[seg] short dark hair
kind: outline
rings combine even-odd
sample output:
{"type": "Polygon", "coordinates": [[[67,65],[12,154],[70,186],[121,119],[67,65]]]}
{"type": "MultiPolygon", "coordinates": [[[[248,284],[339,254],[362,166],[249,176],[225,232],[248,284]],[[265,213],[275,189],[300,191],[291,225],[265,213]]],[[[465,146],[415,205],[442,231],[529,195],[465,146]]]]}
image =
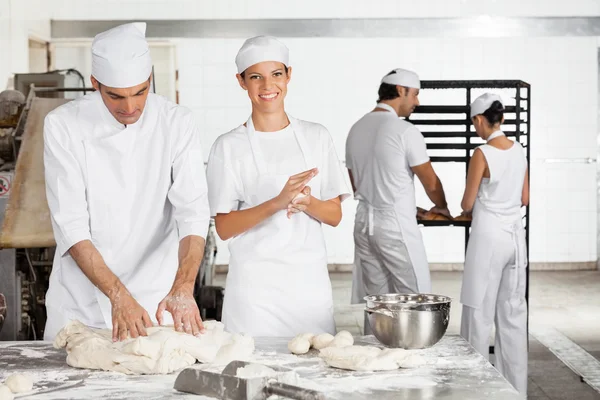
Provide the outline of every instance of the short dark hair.
{"type": "Polygon", "coordinates": [[[486,111],[482,113],[482,114],[491,126],[501,123],[503,118],[505,109],[501,102],[496,100],[491,105],[486,111]]]}
{"type": "MultiPolygon", "coordinates": [[[[246,73],[245,69],[244,71],[240,73],[240,76],[243,78],[241,79],[245,79],[245,71],[246,73]]],[[[284,69],[287,76],[288,73],[288,66],[284,65],[284,69]]]]}
{"type": "Polygon", "coordinates": [[[381,83],[381,84],[378,91],[378,96],[379,96],[377,101],[378,103],[384,100],[392,100],[399,97],[399,94],[396,85],[389,84],[385,83],[381,83]]]}

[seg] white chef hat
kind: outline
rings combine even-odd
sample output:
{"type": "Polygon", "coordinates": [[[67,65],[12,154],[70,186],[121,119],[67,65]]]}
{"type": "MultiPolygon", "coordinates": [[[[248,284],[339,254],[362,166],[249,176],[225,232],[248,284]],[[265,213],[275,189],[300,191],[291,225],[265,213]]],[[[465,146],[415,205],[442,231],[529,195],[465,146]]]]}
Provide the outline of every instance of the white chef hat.
{"type": "Polygon", "coordinates": [[[258,36],[246,40],[240,49],[235,59],[237,67],[238,73],[241,73],[251,66],[263,61],[275,61],[283,63],[287,67],[289,64],[289,51],[287,47],[276,38],[269,36],[258,36]]]}
{"type": "Polygon", "coordinates": [[[498,95],[490,93],[485,93],[477,98],[471,103],[470,110],[470,117],[472,118],[477,115],[482,114],[489,109],[494,102],[498,101],[503,104],[501,97],[498,95]]]}
{"type": "Polygon", "coordinates": [[[96,35],[92,44],[92,76],[101,83],[109,87],[120,88],[132,87],[140,84],[149,79],[152,71],[152,61],[150,56],[149,47],[145,37],[146,23],[131,23],[122,25],[96,35]]]}
{"type": "Polygon", "coordinates": [[[415,72],[405,69],[397,68],[387,75],[383,77],[381,83],[386,83],[386,84],[402,86],[404,87],[420,89],[420,80],[418,76],[415,72]]]}

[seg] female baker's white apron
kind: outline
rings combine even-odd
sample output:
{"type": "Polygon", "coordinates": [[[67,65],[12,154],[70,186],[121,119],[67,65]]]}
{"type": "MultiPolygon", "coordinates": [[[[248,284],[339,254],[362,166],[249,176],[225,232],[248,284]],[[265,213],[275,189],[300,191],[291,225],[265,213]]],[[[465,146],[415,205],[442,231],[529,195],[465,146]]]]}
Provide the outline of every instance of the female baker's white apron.
{"type": "MultiPolygon", "coordinates": [[[[335,333],[332,293],[327,267],[327,256],[321,223],[305,213],[296,213],[288,220],[286,210],[281,210],[253,228],[230,240],[230,264],[226,285],[222,319],[228,332],[242,332],[255,336],[290,337],[303,332],[322,333],[335,333]]],[[[244,201],[249,207],[255,207],[279,195],[290,175],[274,175],[269,172],[250,116],[246,124],[247,132],[259,178],[251,185],[245,188],[244,201]]],[[[288,116],[298,144],[303,156],[305,166],[296,173],[318,166],[313,163],[309,146],[296,119],[288,116]]],[[[314,197],[319,199],[321,178],[319,174],[308,183],[314,197]]]]}

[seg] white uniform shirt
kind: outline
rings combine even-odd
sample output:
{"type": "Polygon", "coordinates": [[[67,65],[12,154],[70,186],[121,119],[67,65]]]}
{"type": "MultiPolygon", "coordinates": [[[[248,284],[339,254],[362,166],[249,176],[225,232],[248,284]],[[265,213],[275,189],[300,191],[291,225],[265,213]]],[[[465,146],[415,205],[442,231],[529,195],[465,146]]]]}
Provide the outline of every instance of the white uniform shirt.
{"type": "Polygon", "coordinates": [[[353,125],[348,136],[346,144],[346,166],[351,170],[356,189],[355,197],[368,203],[376,209],[387,209],[398,203],[401,209],[412,214],[413,219],[416,212],[414,181],[414,174],[411,168],[425,163],[429,161],[423,136],[415,126],[410,123],[400,119],[392,112],[372,112],[367,114],[353,125]]]}
{"type": "MultiPolygon", "coordinates": [[[[225,214],[230,212],[250,208],[244,201],[246,194],[244,188],[252,187],[258,177],[258,173],[245,127],[241,126],[219,137],[212,148],[207,173],[211,216],[221,213],[225,214]]],[[[349,196],[349,192],[346,179],[330,135],[326,128],[319,124],[299,120],[299,126],[302,130],[313,156],[313,160],[318,167],[321,180],[321,200],[329,200],[342,195],[344,199],[349,196]]],[[[276,132],[256,132],[269,174],[286,175],[290,176],[302,172],[306,169],[302,153],[290,125],[283,130],[276,132]]]]}
{"type": "Polygon", "coordinates": [[[154,94],[149,94],[144,112],[137,122],[126,127],[114,119],[105,106],[99,93],[95,92],[61,106],[46,116],[44,127],[44,158],[47,196],[57,246],[46,303],[68,319],[77,319],[85,324],[102,328],[111,326],[110,303],[82,272],[68,252],[70,247],[82,240],[91,240],[111,269],[154,320],[158,304],[171,288],[178,266],[178,241],[189,235],[206,236],[209,223],[207,188],[199,133],[191,111],[154,94]]]}

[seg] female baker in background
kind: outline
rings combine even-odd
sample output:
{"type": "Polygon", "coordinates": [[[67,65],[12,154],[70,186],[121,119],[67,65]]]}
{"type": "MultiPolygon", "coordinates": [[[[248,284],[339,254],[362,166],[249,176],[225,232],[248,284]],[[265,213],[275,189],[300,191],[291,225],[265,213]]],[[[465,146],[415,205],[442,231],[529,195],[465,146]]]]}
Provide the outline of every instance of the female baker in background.
{"type": "Polygon", "coordinates": [[[219,137],[212,147],[207,170],[210,206],[218,235],[224,240],[229,239],[230,259],[223,309],[223,322],[229,332],[244,332],[254,336],[294,336],[301,333],[335,333],[331,284],[328,275],[325,243],[321,223],[337,226],[342,218],[341,203],[350,192],[329,132],[321,125],[293,118],[286,113],[284,103],[292,71],[288,59],[288,48],[275,38],[260,36],[246,40],[236,58],[238,84],[248,93],[252,107],[252,114],[246,123],[219,137]]]}
{"type": "Polygon", "coordinates": [[[461,326],[461,335],[470,342],[472,346],[485,356],[489,358],[489,338],[494,320],[496,325],[495,351],[497,368],[521,394],[527,395],[527,307],[525,297],[527,256],[525,233],[522,223],[521,207],[528,204],[529,198],[528,171],[523,146],[507,138],[500,128],[504,120],[504,107],[499,96],[487,93],[477,98],[471,105],[471,119],[478,135],[487,142],[475,150],[469,165],[466,187],[461,206],[465,213],[473,212],[472,229],[468,244],[462,285],[461,302],[463,306],[461,326]]]}

